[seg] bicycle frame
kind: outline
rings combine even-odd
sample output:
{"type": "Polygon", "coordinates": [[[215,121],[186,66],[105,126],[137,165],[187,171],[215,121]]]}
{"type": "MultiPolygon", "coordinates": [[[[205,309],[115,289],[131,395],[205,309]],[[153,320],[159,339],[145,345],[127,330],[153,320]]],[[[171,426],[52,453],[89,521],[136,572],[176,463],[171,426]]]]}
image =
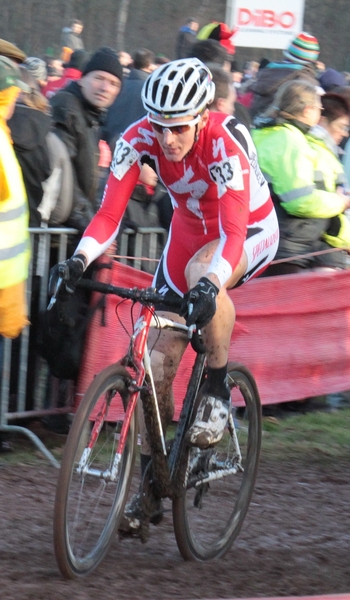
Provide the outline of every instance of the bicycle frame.
{"type": "Polygon", "coordinates": [[[205,380],[206,349],[197,334],[190,342],[197,355],[188,379],[180,415],[173,435],[165,441],[165,431],[162,427],[163,414],[161,401],[158,406],[156,392],[157,376],[152,374],[151,354],[158,341],[152,338],[152,348],[147,346],[150,327],[185,333],[190,337],[192,330],[181,323],[156,315],[154,307],[162,303],[174,309],[173,299],[166,299],[154,289],[124,288],[94,281],[90,288],[97,292],[108,293],[141,305],[129,336],[128,351],[120,360],[102,369],[85,393],[69,434],[63,458],[56,492],[54,526],[55,552],[62,575],[69,578],[90,573],[104,557],[118,528],[121,537],[136,534],[144,543],[149,537],[149,523],[158,524],[163,514],[161,498],[171,499],[175,537],[180,551],[185,559],[208,560],[225,554],[238,534],[248,509],[256,478],[261,438],[261,407],[256,384],[248,369],[236,362],[228,365],[228,383],[230,390],[237,389],[233,399],[238,405],[242,400],[247,409],[247,432],[238,441],[233,415],[229,415],[227,426],[218,445],[203,449],[191,447],[185,439],[201,399],[201,387],[205,380]],[[136,528],[129,526],[129,509],[124,510],[134,476],[137,435],[137,403],[140,395],[151,459],[143,470],[137,493],[130,504],[130,512],[134,501],[137,508],[136,528]],[[222,494],[230,496],[223,512],[217,510],[217,503],[222,494]],[[239,471],[243,477],[234,477],[239,471]]]}
{"type": "MultiPolygon", "coordinates": [[[[128,353],[121,359],[121,363],[132,368],[136,374],[135,378],[132,382],[131,386],[133,390],[130,397],[120,433],[114,461],[111,469],[99,475],[106,480],[115,481],[118,475],[118,469],[125,446],[132,416],[137,404],[140,391],[144,389],[143,384],[146,376],[148,375],[152,392],[153,407],[155,411],[159,431],[163,457],[166,459],[167,453],[165,438],[161,421],[151,364],[151,359],[147,343],[150,327],[155,327],[159,329],[171,329],[185,333],[189,330],[186,325],[172,321],[164,317],[155,317],[155,313],[153,308],[148,306],[141,306],[139,317],[135,323],[133,333],[131,337],[128,353]]],[[[84,451],[79,464],[78,472],[83,472],[85,471],[89,456],[104,421],[104,414],[101,413],[96,420],[92,430],[88,446],[84,451]]]]}

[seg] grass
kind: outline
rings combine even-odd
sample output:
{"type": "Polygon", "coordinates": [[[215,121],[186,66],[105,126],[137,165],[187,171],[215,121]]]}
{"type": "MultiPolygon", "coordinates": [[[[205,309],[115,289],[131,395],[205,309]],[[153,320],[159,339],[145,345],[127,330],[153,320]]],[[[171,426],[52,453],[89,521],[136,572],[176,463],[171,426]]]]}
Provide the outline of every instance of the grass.
{"type": "MultiPolygon", "coordinates": [[[[28,436],[17,432],[11,433],[4,434],[4,440],[9,442],[12,448],[12,452],[0,453],[0,465],[9,464],[24,464],[28,465],[41,463],[44,461],[48,464],[48,460],[28,436]]],[[[61,435],[48,431],[42,426],[40,422],[35,421],[21,424],[22,427],[27,428],[35,434],[58,461],[60,461],[62,453],[67,437],[66,435],[61,435]]]]}
{"type": "MultiPolygon", "coordinates": [[[[289,413],[282,418],[268,417],[263,417],[262,454],[266,459],[279,460],[307,457],[308,459],[323,460],[341,457],[349,456],[350,446],[350,407],[335,412],[313,411],[302,414],[289,413]]],[[[13,452],[0,454],[0,464],[34,464],[47,460],[34,444],[25,435],[17,434],[6,434],[6,439],[12,444],[13,452]]],[[[56,434],[47,430],[38,422],[26,425],[37,435],[57,460],[60,460],[66,439],[65,435],[56,434]]],[[[171,427],[169,432],[170,436],[173,432],[171,427]]]]}
{"type": "Polygon", "coordinates": [[[305,414],[293,415],[283,419],[276,419],[272,417],[263,418],[262,452],[267,457],[281,458],[290,457],[301,457],[306,455],[323,460],[327,457],[342,457],[349,454],[350,448],[350,409],[344,409],[334,412],[313,411],[305,414]]]}

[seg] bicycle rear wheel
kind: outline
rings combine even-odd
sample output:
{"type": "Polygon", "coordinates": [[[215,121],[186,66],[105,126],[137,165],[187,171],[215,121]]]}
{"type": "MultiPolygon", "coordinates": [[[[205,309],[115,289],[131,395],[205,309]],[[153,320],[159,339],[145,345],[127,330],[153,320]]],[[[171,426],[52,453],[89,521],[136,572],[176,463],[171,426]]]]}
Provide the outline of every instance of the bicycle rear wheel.
{"type": "Polygon", "coordinates": [[[130,376],[126,369],[118,365],[111,365],[97,375],[86,392],[77,412],[68,436],[63,455],[58,479],[54,510],[54,545],[56,558],[62,575],[67,578],[86,575],[96,568],[106,554],[115,534],[122,516],[131,481],[136,453],[137,433],[137,420],[136,409],[133,413],[124,449],[121,455],[115,455],[122,422],[129,399],[130,376]]]}
{"type": "Polygon", "coordinates": [[[180,552],[185,560],[194,560],[203,561],[223,556],[228,550],[239,533],[248,509],[256,480],[261,442],[261,407],[257,386],[251,373],[242,365],[230,363],[228,367],[228,381],[231,391],[233,409],[222,440],[212,448],[202,451],[194,447],[187,451],[188,459],[187,479],[183,493],[173,500],[173,521],[176,539],[180,552]],[[244,406],[242,418],[237,419],[235,406],[244,406]]]}

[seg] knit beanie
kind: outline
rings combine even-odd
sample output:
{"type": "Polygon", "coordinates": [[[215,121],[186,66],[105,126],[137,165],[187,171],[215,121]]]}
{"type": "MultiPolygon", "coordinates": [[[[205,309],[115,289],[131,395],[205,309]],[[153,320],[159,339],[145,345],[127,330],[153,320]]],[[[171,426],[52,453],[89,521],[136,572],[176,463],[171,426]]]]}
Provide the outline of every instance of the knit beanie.
{"type": "Polygon", "coordinates": [[[29,57],[25,59],[24,64],[25,67],[36,81],[47,81],[47,70],[45,61],[39,58],[35,57],[29,57]]]}
{"type": "Polygon", "coordinates": [[[341,87],[346,86],[346,80],[343,74],[329,67],[323,74],[319,76],[319,82],[322,88],[327,92],[332,90],[336,87],[341,87]]]}
{"type": "Polygon", "coordinates": [[[302,64],[316,63],[318,59],[319,54],[320,50],[318,41],[315,37],[310,34],[305,32],[301,32],[290,44],[286,50],[284,50],[283,54],[289,61],[302,64]]]}
{"type": "Polygon", "coordinates": [[[113,75],[117,77],[121,82],[123,79],[123,69],[118,59],[118,57],[115,51],[108,47],[102,47],[95,52],[87,63],[83,71],[82,75],[84,76],[89,73],[93,71],[104,71],[113,75]]]}
{"type": "Polygon", "coordinates": [[[87,63],[88,54],[83,50],[81,49],[77,49],[79,50],[76,50],[71,54],[69,62],[64,64],[64,68],[69,68],[76,69],[82,72],[86,63],[87,63]]]}

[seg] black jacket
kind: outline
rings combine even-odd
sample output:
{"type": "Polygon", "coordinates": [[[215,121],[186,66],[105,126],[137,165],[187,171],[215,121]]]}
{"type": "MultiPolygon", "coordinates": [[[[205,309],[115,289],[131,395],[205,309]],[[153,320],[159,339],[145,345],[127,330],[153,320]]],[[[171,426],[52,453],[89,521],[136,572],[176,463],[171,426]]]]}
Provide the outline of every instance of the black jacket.
{"type": "Polygon", "coordinates": [[[40,227],[41,221],[41,215],[37,209],[41,202],[43,194],[42,184],[50,175],[51,171],[49,157],[49,152],[46,140],[46,136],[50,130],[51,122],[50,117],[39,110],[34,109],[22,104],[17,103],[12,118],[7,122],[10,129],[16,155],[22,170],[24,183],[27,194],[30,214],[29,223],[30,227],[40,227]]]}
{"type": "Polygon", "coordinates": [[[73,227],[83,232],[97,210],[96,197],[99,176],[98,165],[99,153],[98,144],[100,137],[100,126],[104,119],[106,110],[98,110],[85,99],[77,82],[73,81],[65,88],[54,95],[50,101],[52,108],[52,116],[55,132],[66,145],[72,162],[74,179],[73,209],[67,225],[73,227]]]}
{"type": "Polygon", "coordinates": [[[178,36],[177,36],[175,53],[177,59],[185,58],[189,57],[190,51],[193,45],[196,41],[196,33],[192,30],[186,25],[185,25],[179,29],[178,36]]]}

